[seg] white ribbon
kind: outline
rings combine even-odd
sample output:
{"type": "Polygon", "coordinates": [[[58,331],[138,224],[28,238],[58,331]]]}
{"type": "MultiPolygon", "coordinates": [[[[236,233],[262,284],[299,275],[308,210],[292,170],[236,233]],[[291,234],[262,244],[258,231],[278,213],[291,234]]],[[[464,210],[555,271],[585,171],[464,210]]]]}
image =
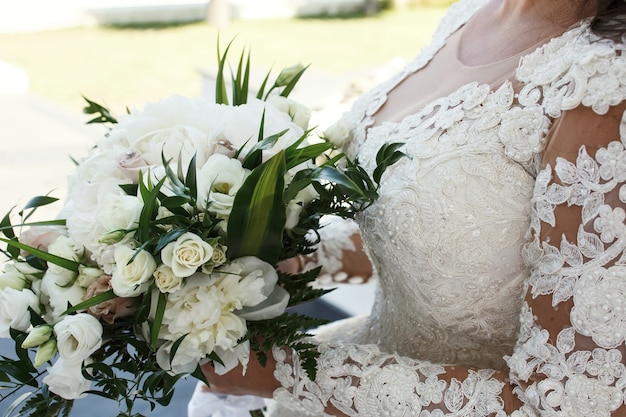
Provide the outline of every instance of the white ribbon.
{"type": "Polygon", "coordinates": [[[250,417],[250,411],[260,409],[265,406],[265,399],[253,396],[241,396],[217,394],[202,389],[204,383],[198,382],[188,406],[188,417],[250,417]]]}

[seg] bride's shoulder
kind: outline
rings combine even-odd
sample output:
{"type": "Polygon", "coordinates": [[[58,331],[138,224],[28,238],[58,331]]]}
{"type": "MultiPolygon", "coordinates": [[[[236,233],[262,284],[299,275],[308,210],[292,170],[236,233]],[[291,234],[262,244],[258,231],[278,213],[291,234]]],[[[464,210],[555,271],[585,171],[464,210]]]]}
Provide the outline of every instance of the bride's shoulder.
{"type": "Polygon", "coordinates": [[[598,114],[605,114],[611,105],[615,105],[626,99],[626,56],[624,43],[600,38],[590,32],[588,21],[582,21],[576,26],[548,42],[531,53],[522,58],[515,77],[524,85],[519,95],[520,102],[527,105],[541,101],[547,114],[552,117],[559,117],[562,111],[573,109],[581,104],[591,108],[598,114]]]}

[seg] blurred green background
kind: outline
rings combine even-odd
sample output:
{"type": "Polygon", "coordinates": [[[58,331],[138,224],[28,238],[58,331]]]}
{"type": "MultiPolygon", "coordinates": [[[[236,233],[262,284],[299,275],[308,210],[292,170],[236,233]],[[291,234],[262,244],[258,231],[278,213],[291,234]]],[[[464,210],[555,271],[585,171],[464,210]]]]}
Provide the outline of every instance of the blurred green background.
{"type": "Polygon", "coordinates": [[[359,14],[346,16],[259,20],[233,20],[229,26],[218,30],[204,22],[180,24],[150,24],[123,26],[100,26],[26,33],[0,34],[0,60],[19,67],[28,73],[30,80],[30,91],[79,111],[83,105],[81,94],[108,106],[116,112],[124,111],[126,106],[135,107],[144,102],[175,94],[194,96],[201,93],[200,70],[214,67],[216,62],[216,47],[219,35],[223,47],[234,37],[233,59],[244,46],[251,49],[253,67],[266,72],[271,67],[277,70],[295,63],[311,64],[311,70],[333,75],[343,75],[382,65],[397,57],[407,60],[416,55],[432,35],[450,0],[418,1],[400,8],[387,8],[373,15],[359,14]]]}

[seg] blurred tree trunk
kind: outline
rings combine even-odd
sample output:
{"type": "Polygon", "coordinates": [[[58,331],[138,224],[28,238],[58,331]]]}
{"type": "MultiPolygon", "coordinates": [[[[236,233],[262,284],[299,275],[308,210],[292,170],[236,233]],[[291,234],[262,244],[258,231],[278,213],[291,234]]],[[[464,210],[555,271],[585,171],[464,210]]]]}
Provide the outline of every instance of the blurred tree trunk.
{"type": "Polygon", "coordinates": [[[210,0],[208,7],[207,14],[207,20],[208,24],[217,28],[224,28],[229,26],[230,22],[230,11],[229,7],[228,0],[210,0]]]}
{"type": "Polygon", "coordinates": [[[378,13],[380,10],[380,5],[379,0],[365,0],[364,6],[364,10],[367,15],[372,15],[378,13]]]}

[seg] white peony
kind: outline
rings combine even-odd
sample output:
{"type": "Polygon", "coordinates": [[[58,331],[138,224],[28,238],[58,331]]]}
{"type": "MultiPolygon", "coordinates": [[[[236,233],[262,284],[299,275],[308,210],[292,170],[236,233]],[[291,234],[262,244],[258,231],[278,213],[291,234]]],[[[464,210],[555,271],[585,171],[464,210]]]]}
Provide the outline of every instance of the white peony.
{"type": "Polygon", "coordinates": [[[161,257],[164,264],[170,267],[175,275],[179,277],[187,277],[193,274],[204,264],[208,262],[212,259],[213,251],[213,247],[208,243],[204,241],[197,235],[188,232],[183,234],[174,242],[170,243],[164,247],[161,253],[161,257]]]}
{"type": "Polygon", "coordinates": [[[7,288],[12,288],[18,290],[22,290],[28,285],[29,281],[23,273],[17,269],[15,265],[11,263],[7,263],[4,267],[4,271],[0,275],[0,290],[3,290],[7,288]]]}
{"type": "Polygon", "coordinates": [[[167,161],[176,161],[180,160],[185,167],[189,165],[191,158],[195,155],[200,162],[206,160],[206,152],[211,139],[206,132],[192,126],[178,125],[174,125],[148,132],[134,141],[133,146],[140,152],[143,159],[149,164],[153,165],[162,164],[162,154],[167,161]]]}
{"type": "Polygon", "coordinates": [[[91,382],[82,375],[82,363],[67,363],[60,357],[52,367],[47,368],[47,374],[43,379],[43,383],[49,387],[50,391],[66,399],[70,400],[82,398],[86,397],[85,391],[89,390],[91,386],[91,382]]]}
{"type": "Polygon", "coordinates": [[[236,159],[232,159],[220,154],[215,154],[209,158],[205,164],[200,168],[197,176],[198,194],[198,204],[201,209],[207,209],[211,213],[225,217],[229,216],[237,192],[249,174],[249,170],[243,168],[240,161],[236,159]]]}
{"type": "Polygon", "coordinates": [[[231,312],[223,303],[224,296],[218,287],[210,284],[215,280],[208,275],[201,273],[197,273],[185,279],[183,287],[174,293],[169,294],[166,308],[159,337],[170,342],[174,342],[186,334],[186,336],[172,363],[169,365],[169,359],[165,352],[169,352],[172,344],[162,346],[161,360],[164,369],[188,369],[217,348],[232,349],[237,345],[237,341],[246,334],[247,328],[244,320],[231,312]]]}
{"type": "Polygon", "coordinates": [[[81,363],[100,347],[102,343],[103,328],[99,321],[94,317],[85,313],[81,313],[74,315],[66,316],[59,322],[54,325],[54,332],[57,337],[57,347],[61,358],[66,364],[81,363]]]}
{"type": "Polygon", "coordinates": [[[161,265],[155,270],[154,274],[155,283],[160,292],[165,293],[171,293],[176,291],[181,288],[183,282],[181,277],[177,276],[169,266],[165,265],[161,265]]]}
{"type": "Polygon", "coordinates": [[[149,286],[151,278],[157,266],[155,261],[151,254],[144,250],[137,251],[127,246],[118,246],[115,250],[114,256],[116,265],[113,272],[110,284],[113,289],[114,293],[120,297],[134,297],[146,292],[149,286]],[[134,257],[133,262],[129,261],[134,257]]]}
{"type": "Polygon", "coordinates": [[[40,312],[39,301],[36,295],[28,289],[18,290],[11,288],[0,290],[0,338],[6,338],[10,337],[10,328],[16,329],[22,331],[26,331],[31,325],[30,320],[31,316],[29,311],[29,307],[38,313],[40,312]]]}
{"type": "Polygon", "coordinates": [[[86,289],[78,285],[68,285],[66,276],[55,272],[49,269],[44,275],[41,281],[41,286],[40,290],[42,295],[42,302],[51,308],[47,312],[47,319],[51,321],[56,321],[67,309],[69,305],[76,305],[83,301],[83,297],[86,289]]]}

